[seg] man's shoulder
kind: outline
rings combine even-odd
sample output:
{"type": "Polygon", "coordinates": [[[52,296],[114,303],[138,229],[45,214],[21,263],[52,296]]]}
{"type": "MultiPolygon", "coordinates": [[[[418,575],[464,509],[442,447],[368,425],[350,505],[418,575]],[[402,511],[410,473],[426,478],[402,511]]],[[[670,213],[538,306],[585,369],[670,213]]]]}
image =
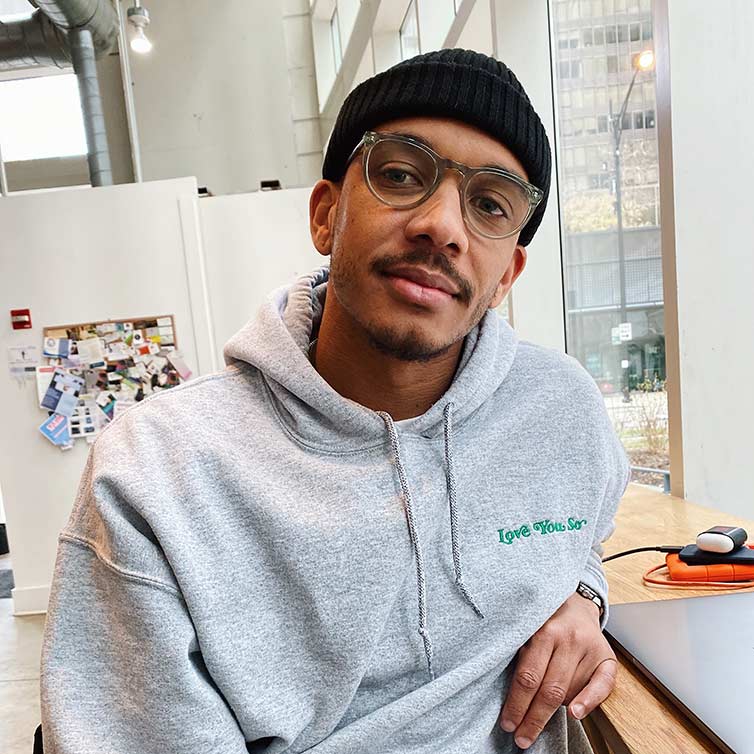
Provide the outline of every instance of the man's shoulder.
{"type": "Polygon", "coordinates": [[[152,395],[127,409],[105,428],[95,444],[102,446],[120,442],[125,436],[132,437],[135,433],[163,438],[184,432],[193,425],[198,425],[223,412],[223,408],[230,408],[240,397],[240,393],[248,383],[251,368],[246,365],[231,365],[221,371],[205,375],[152,395]]]}
{"type": "Polygon", "coordinates": [[[583,390],[594,395],[599,395],[599,391],[593,378],[577,359],[564,352],[554,348],[544,346],[525,340],[521,340],[518,345],[517,356],[513,366],[523,376],[527,376],[533,379],[542,380],[553,380],[565,388],[569,386],[573,388],[583,390]]]}

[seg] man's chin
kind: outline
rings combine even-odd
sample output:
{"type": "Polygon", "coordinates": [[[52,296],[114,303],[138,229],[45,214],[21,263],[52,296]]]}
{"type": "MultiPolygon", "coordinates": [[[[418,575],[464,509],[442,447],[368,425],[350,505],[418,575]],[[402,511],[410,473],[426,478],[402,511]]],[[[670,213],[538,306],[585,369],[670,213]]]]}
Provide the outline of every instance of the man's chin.
{"type": "Polygon", "coordinates": [[[396,329],[384,327],[380,328],[373,327],[367,329],[370,344],[381,353],[401,361],[426,363],[444,355],[450,350],[455,340],[443,345],[433,342],[416,331],[401,332],[396,329]]]}

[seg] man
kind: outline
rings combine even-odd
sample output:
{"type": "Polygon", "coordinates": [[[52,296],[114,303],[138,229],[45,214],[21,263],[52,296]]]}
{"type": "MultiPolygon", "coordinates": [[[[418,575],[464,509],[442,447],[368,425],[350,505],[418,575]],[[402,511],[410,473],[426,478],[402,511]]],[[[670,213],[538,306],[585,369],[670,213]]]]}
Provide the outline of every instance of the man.
{"type": "Polygon", "coordinates": [[[311,194],[310,216],[313,245],[332,263],[277,293],[226,347],[228,368],[139,404],[107,429],[92,450],[70,522],[61,536],[44,646],[41,699],[46,750],[64,754],[96,752],[430,752],[590,751],[577,722],[607,696],[614,681],[615,659],[601,633],[607,590],[598,555],[627,482],[628,464],[593,380],[571,357],[521,341],[491,308],[498,306],[526,265],[526,248],[541,220],[550,181],[550,154],[544,130],[519,82],[502,63],[474,52],[446,50],[415,57],[361,84],[345,101],[328,146],[323,175],[311,194]]]}

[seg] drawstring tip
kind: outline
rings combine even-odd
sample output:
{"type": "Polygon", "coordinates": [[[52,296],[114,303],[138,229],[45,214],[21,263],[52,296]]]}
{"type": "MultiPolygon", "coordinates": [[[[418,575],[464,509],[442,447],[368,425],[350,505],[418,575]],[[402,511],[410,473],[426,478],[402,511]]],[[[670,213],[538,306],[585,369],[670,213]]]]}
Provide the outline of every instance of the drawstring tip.
{"type": "Polygon", "coordinates": [[[484,619],[485,617],[473,598],[469,593],[465,585],[459,576],[456,576],[456,583],[458,588],[465,600],[474,611],[478,617],[484,619]]]}

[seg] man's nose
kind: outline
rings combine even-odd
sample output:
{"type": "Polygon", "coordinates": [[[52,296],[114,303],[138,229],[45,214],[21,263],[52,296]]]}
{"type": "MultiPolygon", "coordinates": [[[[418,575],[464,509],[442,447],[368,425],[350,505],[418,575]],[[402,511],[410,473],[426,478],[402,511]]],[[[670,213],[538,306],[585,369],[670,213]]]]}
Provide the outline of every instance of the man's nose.
{"type": "Polygon", "coordinates": [[[410,241],[422,240],[437,248],[449,248],[456,252],[465,253],[468,249],[468,236],[463,214],[459,189],[461,177],[455,170],[448,170],[434,193],[422,204],[410,210],[411,216],[405,227],[405,235],[410,241]]]}

